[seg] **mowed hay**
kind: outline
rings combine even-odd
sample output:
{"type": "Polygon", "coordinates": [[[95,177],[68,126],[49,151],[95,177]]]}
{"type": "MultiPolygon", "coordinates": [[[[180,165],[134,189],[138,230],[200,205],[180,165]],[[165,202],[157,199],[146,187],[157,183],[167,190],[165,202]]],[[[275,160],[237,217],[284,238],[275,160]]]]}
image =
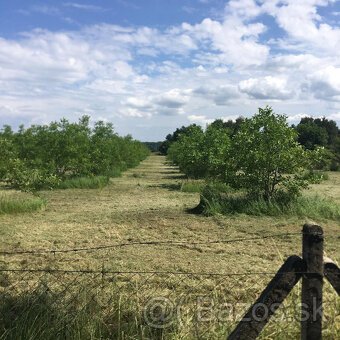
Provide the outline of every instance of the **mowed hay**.
{"type": "MultiPolygon", "coordinates": [[[[274,275],[235,275],[228,276],[153,274],[152,271],[227,274],[276,272],[287,257],[294,254],[301,255],[301,229],[306,219],[298,216],[254,216],[239,214],[228,216],[205,216],[186,213],[199,204],[199,193],[188,193],[180,190],[183,179],[177,168],[167,165],[164,157],[152,155],[136,168],[129,170],[120,177],[110,180],[113,184],[98,190],[65,190],[47,191],[42,194],[50,201],[45,210],[31,214],[0,215],[0,234],[3,241],[2,249],[19,251],[32,249],[45,250],[85,248],[143,241],[179,241],[200,242],[255,238],[254,240],[231,243],[169,245],[169,244],[130,246],[79,252],[2,256],[2,267],[23,269],[27,268],[69,270],[96,270],[98,274],[18,273],[2,280],[7,286],[0,286],[6,295],[11,289],[8,283],[12,284],[14,298],[21,289],[31,290],[38,285],[55,296],[55,306],[65,290],[66,305],[73,296],[75,307],[65,314],[65,309],[51,310],[50,327],[45,323],[27,324],[23,315],[21,326],[39,331],[34,325],[44,324],[46,339],[53,338],[53,328],[61,329],[61,319],[69,326],[69,338],[102,338],[139,339],[143,338],[160,339],[217,339],[225,337],[235,325],[237,321],[220,319],[217,312],[224,302],[233,304],[235,316],[242,317],[244,310],[235,303],[253,303],[274,275]],[[183,300],[183,307],[173,315],[174,320],[169,327],[162,328],[151,328],[144,319],[144,310],[152,297],[168,297],[175,307],[183,300]],[[208,311],[209,320],[197,324],[197,299],[206,296],[205,306],[209,306],[212,298],[216,307],[214,316],[208,311]],[[129,274],[100,274],[103,269],[107,271],[132,272],[129,274]],[[269,234],[282,234],[281,237],[260,239],[269,234]],[[86,313],[77,313],[88,302],[89,306],[83,309],[86,313]],[[76,323],[69,322],[74,316],[76,323]],[[299,235],[285,235],[295,232],[299,235]],[[146,274],[135,274],[142,271],[146,274]]],[[[299,338],[299,310],[296,306],[301,288],[299,283],[285,302],[287,306],[287,318],[283,319],[283,310],[279,310],[278,318],[270,322],[261,335],[259,339],[282,339],[299,338]]],[[[339,330],[340,301],[333,289],[326,284],[324,293],[326,320],[324,324],[324,339],[335,339],[339,330]]],[[[338,222],[331,219],[315,219],[325,231],[325,254],[336,261],[340,262],[338,222]]],[[[316,192],[339,202],[340,174],[329,173],[330,180],[311,188],[310,196],[316,192]]],[[[40,296],[31,293],[29,297],[41,302],[40,296]]]]}

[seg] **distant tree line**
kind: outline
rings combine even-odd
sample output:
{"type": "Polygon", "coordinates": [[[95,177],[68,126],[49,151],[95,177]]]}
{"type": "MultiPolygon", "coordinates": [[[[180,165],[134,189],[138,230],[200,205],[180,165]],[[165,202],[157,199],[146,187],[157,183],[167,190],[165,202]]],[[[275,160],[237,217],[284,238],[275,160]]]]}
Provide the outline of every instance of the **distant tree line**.
{"type": "Polygon", "coordinates": [[[151,152],[155,152],[159,151],[160,147],[161,146],[163,142],[159,141],[160,142],[144,142],[144,144],[148,147],[151,152]]]}
{"type": "Polygon", "coordinates": [[[0,181],[5,182],[13,187],[28,191],[38,190],[42,188],[54,188],[63,180],[74,177],[103,175],[108,177],[113,176],[128,168],[135,166],[149,154],[148,148],[141,142],[133,140],[131,136],[121,137],[116,134],[112,124],[101,121],[95,122],[93,129],[89,125],[89,116],[84,116],[76,123],[72,123],[65,119],[58,122],[53,122],[48,125],[33,125],[27,129],[20,125],[18,132],[14,132],[10,126],[6,125],[0,132],[0,181]]]}

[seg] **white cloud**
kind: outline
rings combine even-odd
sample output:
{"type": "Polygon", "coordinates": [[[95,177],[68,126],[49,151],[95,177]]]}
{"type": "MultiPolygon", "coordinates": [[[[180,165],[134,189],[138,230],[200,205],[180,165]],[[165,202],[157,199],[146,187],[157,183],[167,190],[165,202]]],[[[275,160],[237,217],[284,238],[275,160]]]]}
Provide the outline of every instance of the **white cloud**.
{"type": "Polygon", "coordinates": [[[67,2],[62,4],[66,7],[72,7],[77,9],[93,11],[99,11],[103,10],[103,8],[99,6],[93,5],[83,4],[71,2],[67,2]]]}
{"type": "Polygon", "coordinates": [[[213,122],[215,120],[213,119],[208,119],[206,116],[202,115],[189,115],[188,118],[189,121],[195,123],[197,123],[203,126],[204,126],[213,122]]]}
{"type": "Polygon", "coordinates": [[[327,116],[327,118],[337,121],[340,121],[340,111],[336,113],[333,113],[327,116]]]}
{"type": "Polygon", "coordinates": [[[269,53],[269,48],[262,44],[258,43],[258,38],[260,34],[264,32],[267,28],[261,23],[249,24],[245,24],[237,17],[228,15],[222,23],[206,18],[201,23],[193,26],[188,24],[183,24],[182,27],[185,30],[197,40],[214,50],[220,53],[216,58],[227,64],[233,64],[236,66],[240,66],[259,65],[265,61],[269,53]]]}
{"type": "Polygon", "coordinates": [[[340,101],[340,69],[331,65],[315,72],[309,76],[310,82],[309,86],[315,97],[321,99],[335,100],[340,101]]]}
{"type": "Polygon", "coordinates": [[[60,10],[57,7],[45,5],[33,5],[28,12],[29,13],[30,11],[35,12],[36,12],[48,15],[56,16],[61,14],[60,10]]]}
{"type": "MultiPolygon", "coordinates": [[[[257,107],[273,102],[275,112],[288,112],[290,121],[294,122],[306,113],[312,115],[321,113],[340,121],[336,112],[340,112],[340,90],[339,27],[326,22],[318,11],[318,7],[327,5],[327,0],[257,0],[232,0],[227,3],[218,20],[208,17],[195,24],[184,23],[162,29],[144,26],[121,26],[101,23],[71,31],[52,32],[47,30],[37,29],[20,34],[18,39],[0,38],[0,117],[19,117],[23,121],[46,122],[64,116],[73,119],[84,113],[117,121],[117,126],[124,123],[130,130],[138,127],[134,120],[148,118],[152,126],[172,126],[186,124],[188,120],[204,125],[219,117],[226,119],[240,115],[248,116],[256,111],[257,107]],[[282,30],[272,40],[264,40],[272,33],[271,29],[257,19],[262,14],[271,15],[282,30]]],[[[65,2],[64,6],[82,10],[96,10],[94,5],[84,5],[79,2],[65,2]]],[[[62,15],[52,6],[39,6],[32,10],[51,15],[62,15]]],[[[159,129],[153,129],[153,133],[160,134],[159,129]]]]}
{"type": "Polygon", "coordinates": [[[300,113],[294,115],[290,115],[287,117],[287,121],[290,123],[299,123],[301,119],[306,117],[310,117],[311,116],[306,114],[300,113]]]}
{"type": "Polygon", "coordinates": [[[337,27],[333,27],[323,21],[323,19],[318,13],[317,6],[325,6],[334,1],[322,0],[283,0],[272,0],[266,1],[262,0],[263,4],[262,9],[271,15],[274,16],[279,26],[289,34],[289,41],[284,42],[286,46],[290,44],[294,45],[298,44],[298,48],[316,52],[319,54],[325,55],[330,52],[332,53],[339,54],[340,34],[340,29],[337,27]]]}
{"type": "Polygon", "coordinates": [[[192,93],[195,95],[200,96],[203,98],[214,102],[214,104],[219,106],[228,104],[231,99],[237,98],[240,96],[236,87],[231,85],[224,85],[219,87],[215,86],[213,87],[201,86],[195,89],[192,93]]]}
{"type": "Polygon", "coordinates": [[[288,88],[288,85],[286,80],[282,78],[278,78],[270,76],[260,78],[250,78],[239,83],[239,87],[240,91],[245,93],[254,98],[259,99],[273,99],[282,100],[290,98],[294,95],[288,88]]]}
{"type": "Polygon", "coordinates": [[[178,89],[173,89],[169,91],[158,96],[154,99],[154,102],[158,104],[159,106],[164,107],[170,109],[176,109],[180,108],[185,105],[188,101],[188,97],[178,89]]]}

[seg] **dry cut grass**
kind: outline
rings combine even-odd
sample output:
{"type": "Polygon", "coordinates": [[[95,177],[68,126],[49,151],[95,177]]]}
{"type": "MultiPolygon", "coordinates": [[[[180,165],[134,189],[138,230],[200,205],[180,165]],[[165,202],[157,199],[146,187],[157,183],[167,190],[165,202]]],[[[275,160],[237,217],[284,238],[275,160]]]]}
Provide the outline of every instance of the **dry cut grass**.
{"type": "MultiPolygon", "coordinates": [[[[2,268],[31,268],[69,270],[87,269],[126,272],[118,274],[97,275],[95,279],[81,275],[81,282],[94,282],[87,296],[95,293],[95,299],[99,306],[94,304],[76,319],[82,332],[78,337],[93,339],[100,337],[123,339],[221,339],[235,326],[235,318],[226,320],[215,314],[203,322],[197,324],[197,298],[204,297],[206,305],[214,301],[216,307],[212,312],[217,312],[227,303],[235,307],[234,313],[241,317],[243,307],[235,303],[249,304],[254,301],[273,276],[268,274],[224,276],[204,275],[209,273],[224,274],[259,272],[273,273],[277,271],[287,257],[294,254],[301,256],[301,235],[292,235],[265,239],[256,239],[243,242],[207,244],[157,245],[143,245],[73,253],[1,256],[2,268]],[[144,309],[151,297],[169,297],[175,307],[181,300],[180,318],[176,313],[171,316],[175,319],[168,328],[151,328],[145,320],[144,309]],[[125,273],[134,271],[163,272],[168,274],[143,274],[125,273]],[[201,274],[177,275],[168,272],[188,272],[201,274]],[[95,316],[96,323],[86,319],[90,314],[95,316]]],[[[152,155],[135,169],[128,170],[122,177],[111,179],[111,185],[101,189],[78,189],[47,191],[42,194],[50,202],[45,210],[26,214],[0,216],[0,235],[2,242],[1,249],[10,250],[41,249],[45,250],[79,248],[151,240],[157,241],[176,240],[201,242],[262,236],[270,234],[293,233],[300,232],[307,217],[277,217],[240,215],[207,217],[188,213],[188,209],[194,208],[199,202],[199,194],[180,191],[184,179],[176,168],[166,164],[164,157],[152,155]]],[[[278,315],[286,312],[287,317],[271,321],[262,334],[261,339],[282,339],[299,338],[299,322],[295,319],[299,314],[296,308],[299,297],[300,286],[296,286],[278,315]]],[[[327,283],[325,289],[325,306],[324,339],[334,339],[339,333],[340,299],[327,283]]],[[[323,226],[325,234],[325,255],[340,263],[339,240],[339,226],[337,221],[322,218],[315,221],[323,226]]],[[[47,274],[46,284],[55,295],[64,287],[72,298],[79,287],[79,277],[68,274],[47,274]]],[[[340,173],[329,173],[330,180],[311,187],[308,194],[317,193],[340,203],[340,173]]],[[[19,274],[1,278],[3,291],[7,291],[20,278],[19,274]]],[[[32,291],[42,275],[29,274],[27,278],[32,291]]],[[[60,318],[69,318],[68,314],[60,318]]]]}

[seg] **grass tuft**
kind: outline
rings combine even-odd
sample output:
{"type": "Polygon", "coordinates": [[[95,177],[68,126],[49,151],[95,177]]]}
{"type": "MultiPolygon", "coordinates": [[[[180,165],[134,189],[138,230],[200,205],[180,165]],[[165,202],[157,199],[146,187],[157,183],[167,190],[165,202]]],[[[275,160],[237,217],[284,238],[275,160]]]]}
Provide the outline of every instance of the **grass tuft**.
{"type": "Polygon", "coordinates": [[[104,187],[108,185],[109,181],[109,177],[105,176],[96,176],[94,177],[80,177],[76,178],[68,179],[62,182],[58,187],[60,189],[99,189],[104,187]]]}
{"type": "Polygon", "coordinates": [[[200,193],[202,190],[204,186],[205,185],[201,182],[195,181],[186,181],[181,184],[181,189],[179,189],[183,192],[190,193],[200,193]]]}
{"type": "Polygon", "coordinates": [[[26,212],[30,212],[43,209],[46,205],[46,201],[38,197],[36,197],[29,199],[19,199],[1,198],[0,196],[0,215],[3,214],[12,214],[26,212]]]}
{"type": "Polygon", "coordinates": [[[117,167],[116,168],[112,168],[109,172],[108,170],[107,176],[111,178],[120,177],[122,176],[121,169],[117,167]]]}
{"type": "Polygon", "coordinates": [[[289,201],[265,200],[262,198],[251,198],[244,193],[240,192],[233,193],[221,192],[214,190],[205,189],[201,197],[201,207],[204,214],[208,215],[223,214],[221,215],[242,214],[260,216],[293,216],[313,218],[323,218],[333,220],[340,221],[340,206],[333,201],[322,197],[318,195],[310,196],[300,196],[289,201]]]}

